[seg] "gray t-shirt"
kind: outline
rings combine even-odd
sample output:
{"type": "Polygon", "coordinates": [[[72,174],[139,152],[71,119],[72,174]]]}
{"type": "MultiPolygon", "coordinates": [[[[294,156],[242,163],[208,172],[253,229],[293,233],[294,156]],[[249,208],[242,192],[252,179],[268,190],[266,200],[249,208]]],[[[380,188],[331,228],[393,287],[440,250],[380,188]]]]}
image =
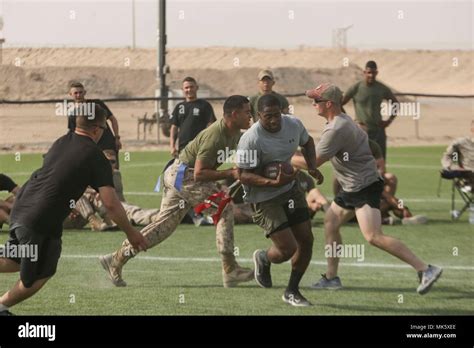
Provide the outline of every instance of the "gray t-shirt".
{"type": "MultiPolygon", "coordinates": [[[[286,115],[282,115],[282,126],[280,131],[276,133],[272,133],[265,130],[261,125],[259,121],[243,134],[238,144],[236,160],[238,167],[244,169],[256,169],[256,173],[261,175],[264,167],[271,162],[277,161],[291,163],[291,159],[298,147],[307,143],[309,136],[307,131],[300,120],[294,117],[286,115]]],[[[264,187],[243,185],[245,194],[243,199],[248,202],[255,203],[266,201],[290,190],[294,184],[294,181],[286,185],[279,187],[264,187]]]]}
{"type": "Polygon", "coordinates": [[[375,160],[370,149],[367,134],[361,129],[356,124],[347,114],[340,114],[327,124],[322,133],[321,138],[316,147],[316,152],[318,156],[325,158],[330,159],[335,171],[336,178],[345,192],[357,192],[378,180],[379,176],[376,167],[375,160]]]}

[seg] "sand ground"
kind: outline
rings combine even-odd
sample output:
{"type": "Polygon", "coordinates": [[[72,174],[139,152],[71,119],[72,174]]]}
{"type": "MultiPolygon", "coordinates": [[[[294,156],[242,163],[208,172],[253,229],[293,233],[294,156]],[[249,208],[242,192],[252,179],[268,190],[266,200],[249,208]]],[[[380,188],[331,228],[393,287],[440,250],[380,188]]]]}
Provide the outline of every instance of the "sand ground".
{"type": "MultiPolygon", "coordinates": [[[[213,96],[224,96],[237,93],[251,96],[256,90],[256,74],[260,68],[270,68],[274,70],[277,80],[276,90],[282,93],[300,93],[322,81],[333,81],[344,89],[361,78],[361,69],[367,59],[375,59],[379,65],[379,79],[398,92],[457,94],[474,94],[474,59],[472,51],[397,51],[383,50],[369,51],[351,50],[346,52],[320,48],[303,48],[295,50],[264,50],[248,48],[233,48],[212,47],[195,49],[169,49],[168,60],[172,70],[168,80],[172,88],[179,88],[182,76],[191,75],[197,77],[202,90],[213,96]],[[344,67],[345,58],[349,65],[344,67]]],[[[3,64],[0,68],[0,99],[21,100],[64,98],[69,80],[78,79],[85,82],[89,97],[105,98],[110,97],[152,96],[156,85],[155,76],[156,52],[150,49],[88,48],[10,48],[3,51],[3,64]]],[[[432,144],[447,144],[455,138],[468,135],[474,108],[474,99],[417,98],[408,100],[419,102],[421,114],[418,121],[409,116],[400,116],[387,131],[389,146],[432,144]]],[[[66,132],[66,122],[63,116],[55,116],[55,104],[19,105],[0,104],[0,151],[45,151],[55,139],[66,132]]],[[[147,136],[147,141],[137,140],[137,117],[154,112],[154,102],[109,102],[109,106],[119,121],[125,150],[167,148],[168,138],[161,136],[160,145],[156,144],[157,135],[156,127],[147,136]]],[[[289,99],[294,108],[294,114],[301,118],[313,137],[318,138],[324,125],[324,120],[316,115],[309,101],[303,97],[289,99]]],[[[222,103],[217,102],[212,105],[218,118],[222,113],[222,103]]],[[[350,104],[346,110],[351,115],[355,114],[350,104]]]]}
{"type": "MultiPolygon", "coordinates": [[[[420,99],[421,115],[418,120],[405,116],[399,116],[393,124],[387,130],[389,146],[447,144],[455,138],[468,135],[472,113],[472,103],[468,100],[440,99],[420,99]]],[[[55,115],[54,105],[40,105],[34,106],[24,105],[2,107],[0,114],[1,123],[0,132],[0,151],[43,151],[48,148],[52,141],[66,132],[66,117],[55,115]]],[[[121,137],[124,143],[124,150],[165,148],[169,139],[161,135],[160,147],[156,145],[157,137],[156,126],[147,132],[147,140],[143,141],[143,129],[140,127],[140,140],[137,140],[137,117],[142,115],[147,111],[149,116],[154,111],[154,103],[109,103],[108,105],[119,120],[121,137]]],[[[294,114],[301,118],[312,136],[318,138],[324,126],[324,119],[316,115],[310,103],[303,98],[291,98],[294,108],[294,114]]],[[[219,118],[222,113],[222,103],[213,103],[216,114],[219,118]]],[[[354,115],[352,105],[348,106],[346,110],[350,115],[354,115]]]]}

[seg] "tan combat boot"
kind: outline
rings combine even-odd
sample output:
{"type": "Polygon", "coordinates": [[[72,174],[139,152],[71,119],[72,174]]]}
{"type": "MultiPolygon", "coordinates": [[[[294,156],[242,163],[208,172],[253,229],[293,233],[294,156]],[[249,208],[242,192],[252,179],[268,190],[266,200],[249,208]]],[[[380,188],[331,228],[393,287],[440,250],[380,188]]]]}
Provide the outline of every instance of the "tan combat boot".
{"type": "Polygon", "coordinates": [[[91,215],[90,217],[89,215],[88,221],[92,230],[95,231],[105,231],[108,227],[106,223],[100,218],[95,215],[91,215]]]}
{"type": "Polygon", "coordinates": [[[229,255],[223,256],[222,267],[223,284],[225,288],[235,287],[239,284],[237,283],[246,282],[254,279],[254,269],[245,268],[241,267],[235,260],[235,255],[229,255]]]}
{"type": "Polygon", "coordinates": [[[100,262],[105,271],[106,271],[109,278],[114,285],[118,287],[124,287],[128,284],[122,279],[122,270],[123,264],[117,261],[113,254],[107,254],[109,255],[100,256],[99,259],[100,262]]]}

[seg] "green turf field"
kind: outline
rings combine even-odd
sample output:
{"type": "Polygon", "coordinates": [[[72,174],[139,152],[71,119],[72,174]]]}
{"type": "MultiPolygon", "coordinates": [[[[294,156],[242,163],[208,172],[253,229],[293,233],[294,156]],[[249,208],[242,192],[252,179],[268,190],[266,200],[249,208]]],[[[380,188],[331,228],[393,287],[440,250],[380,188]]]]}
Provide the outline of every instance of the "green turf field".
{"type": "MultiPolygon", "coordinates": [[[[290,272],[290,264],[272,265],[273,289],[261,289],[253,281],[232,289],[224,289],[221,283],[220,264],[216,250],[214,228],[182,225],[167,241],[130,261],[124,271],[124,278],[130,286],[116,289],[108,280],[97,259],[98,255],[111,252],[122,243],[124,233],[118,232],[65,231],[63,238],[63,252],[56,276],[34,297],[14,308],[13,313],[21,315],[286,315],[427,315],[474,314],[474,262],[473,258],[474,230],[468,222],[468,211],[458,223],[450,221],[450,182],[443,181],[441,197],[437,197],[439,161],[444,147],[407,147],[389,149],[387,170],[396,174],[399,179],[399,190],[397,194],[414,213],[427,215],[431,221],[425,226],[391,226],[383,228],[386,233],[401,239],[419,256],[427,262],[445,267],[444,274],[428,295],[421,296],[416,293],[417,281],[416,273],[394,257],[367,245],[357,227],[353,225],[345,226],[342,231],[344,242],[365,245],[365,258],[363,262],[347,258],[341,260],[340,275],[345,289],[334,292],[309,290],[307,286],[316,280],[325,269],[322,217],[319,213],[313,221],[315,240],[312,263],[301,283],[302,292],[315,305],[309,308],[293,308],[280,300],[290,272]]],[[[144,207],[159,207],[161,195],[153,192],[156,179],[168,157],[166,153],[150,152],[132,152],[128,161],[123,160],[125,153],[121,154],[122,173],[127,200],[144,207]]],[[[270,245],[257,226],[239,225],[234,229],[241,265],[251,266],[251,256],[254,250],[270,245]]],[[[41,165],[41,155],[23,154],[19,162],[11,155],[0,155],[1,171],[22,185],[32,171],[41,165]]],[[[7,290],[17,280],[17,275],[0,274],[0,292],[7,290]]],[[[326,178],[321,191],[331,196],[331,167],[326,163],[322,168],[326,178]]],[[[7,226],[3,226],[0,237],[2,243],[8,238],[7,226]]]]}

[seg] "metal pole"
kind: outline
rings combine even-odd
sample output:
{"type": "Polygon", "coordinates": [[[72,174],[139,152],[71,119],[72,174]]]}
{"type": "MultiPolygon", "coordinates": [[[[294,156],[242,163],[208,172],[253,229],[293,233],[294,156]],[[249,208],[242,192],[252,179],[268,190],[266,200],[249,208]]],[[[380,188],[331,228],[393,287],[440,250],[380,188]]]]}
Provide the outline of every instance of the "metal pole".
{"type": "MultiPolygon", "coordinates": [[[[4,26],[3,18],[4,17],[0,16],[0,35],[1,33],[0,39],[0,65],[2,65],[3,61],[3,57],[2,53],[3,46],[2,48],[4,41],[5,43],[5,39],[2,37],[1,36],[3,36],[2,29],[3,31],[3,24],[4,26]]],[[[1,9],[2,2],[0,2],[0,7],[1,9]]],[[[1,10],[0,13],[2,12],[1,10]]]]}
{"type": "Polygon", "coordinates": [[[132,0],[132,49],[135,49],[136,47],[136,34],[135,17],[135,0],[132,0]]]}
{"type": "MultiPolygon", "coordinates": [[[[415,121],[415,135],[416,139],[419,139],[419,127],[418,118],[416,118],[415,121]]],[[[415,95],[415,103],[417,103],[417,98],[415,95]]]]}
{"type": "Polygon", "coordinates": [[[166,61],[166,43],[167,39],[166,30],[166,0],[159,0],[159,26],[158,33],[159,31],[158,50],[158,72],[160,92],[160,112],[157,116],[158,134],[158,143],[160,143],[160,131],[159,118],[160,116],[164,117],[168,117],[168,100],[166,99],[168,95],[168,89],[166,83],[166,73],[165,69],[166,61]]]}
{"type": "Polygon", "coordinates": [[[3,63],[3,51],[2,53],[3,47],[3,43],[5,40],[1,38],[0,39],[0,65],[4,64],[3,63]]]}

